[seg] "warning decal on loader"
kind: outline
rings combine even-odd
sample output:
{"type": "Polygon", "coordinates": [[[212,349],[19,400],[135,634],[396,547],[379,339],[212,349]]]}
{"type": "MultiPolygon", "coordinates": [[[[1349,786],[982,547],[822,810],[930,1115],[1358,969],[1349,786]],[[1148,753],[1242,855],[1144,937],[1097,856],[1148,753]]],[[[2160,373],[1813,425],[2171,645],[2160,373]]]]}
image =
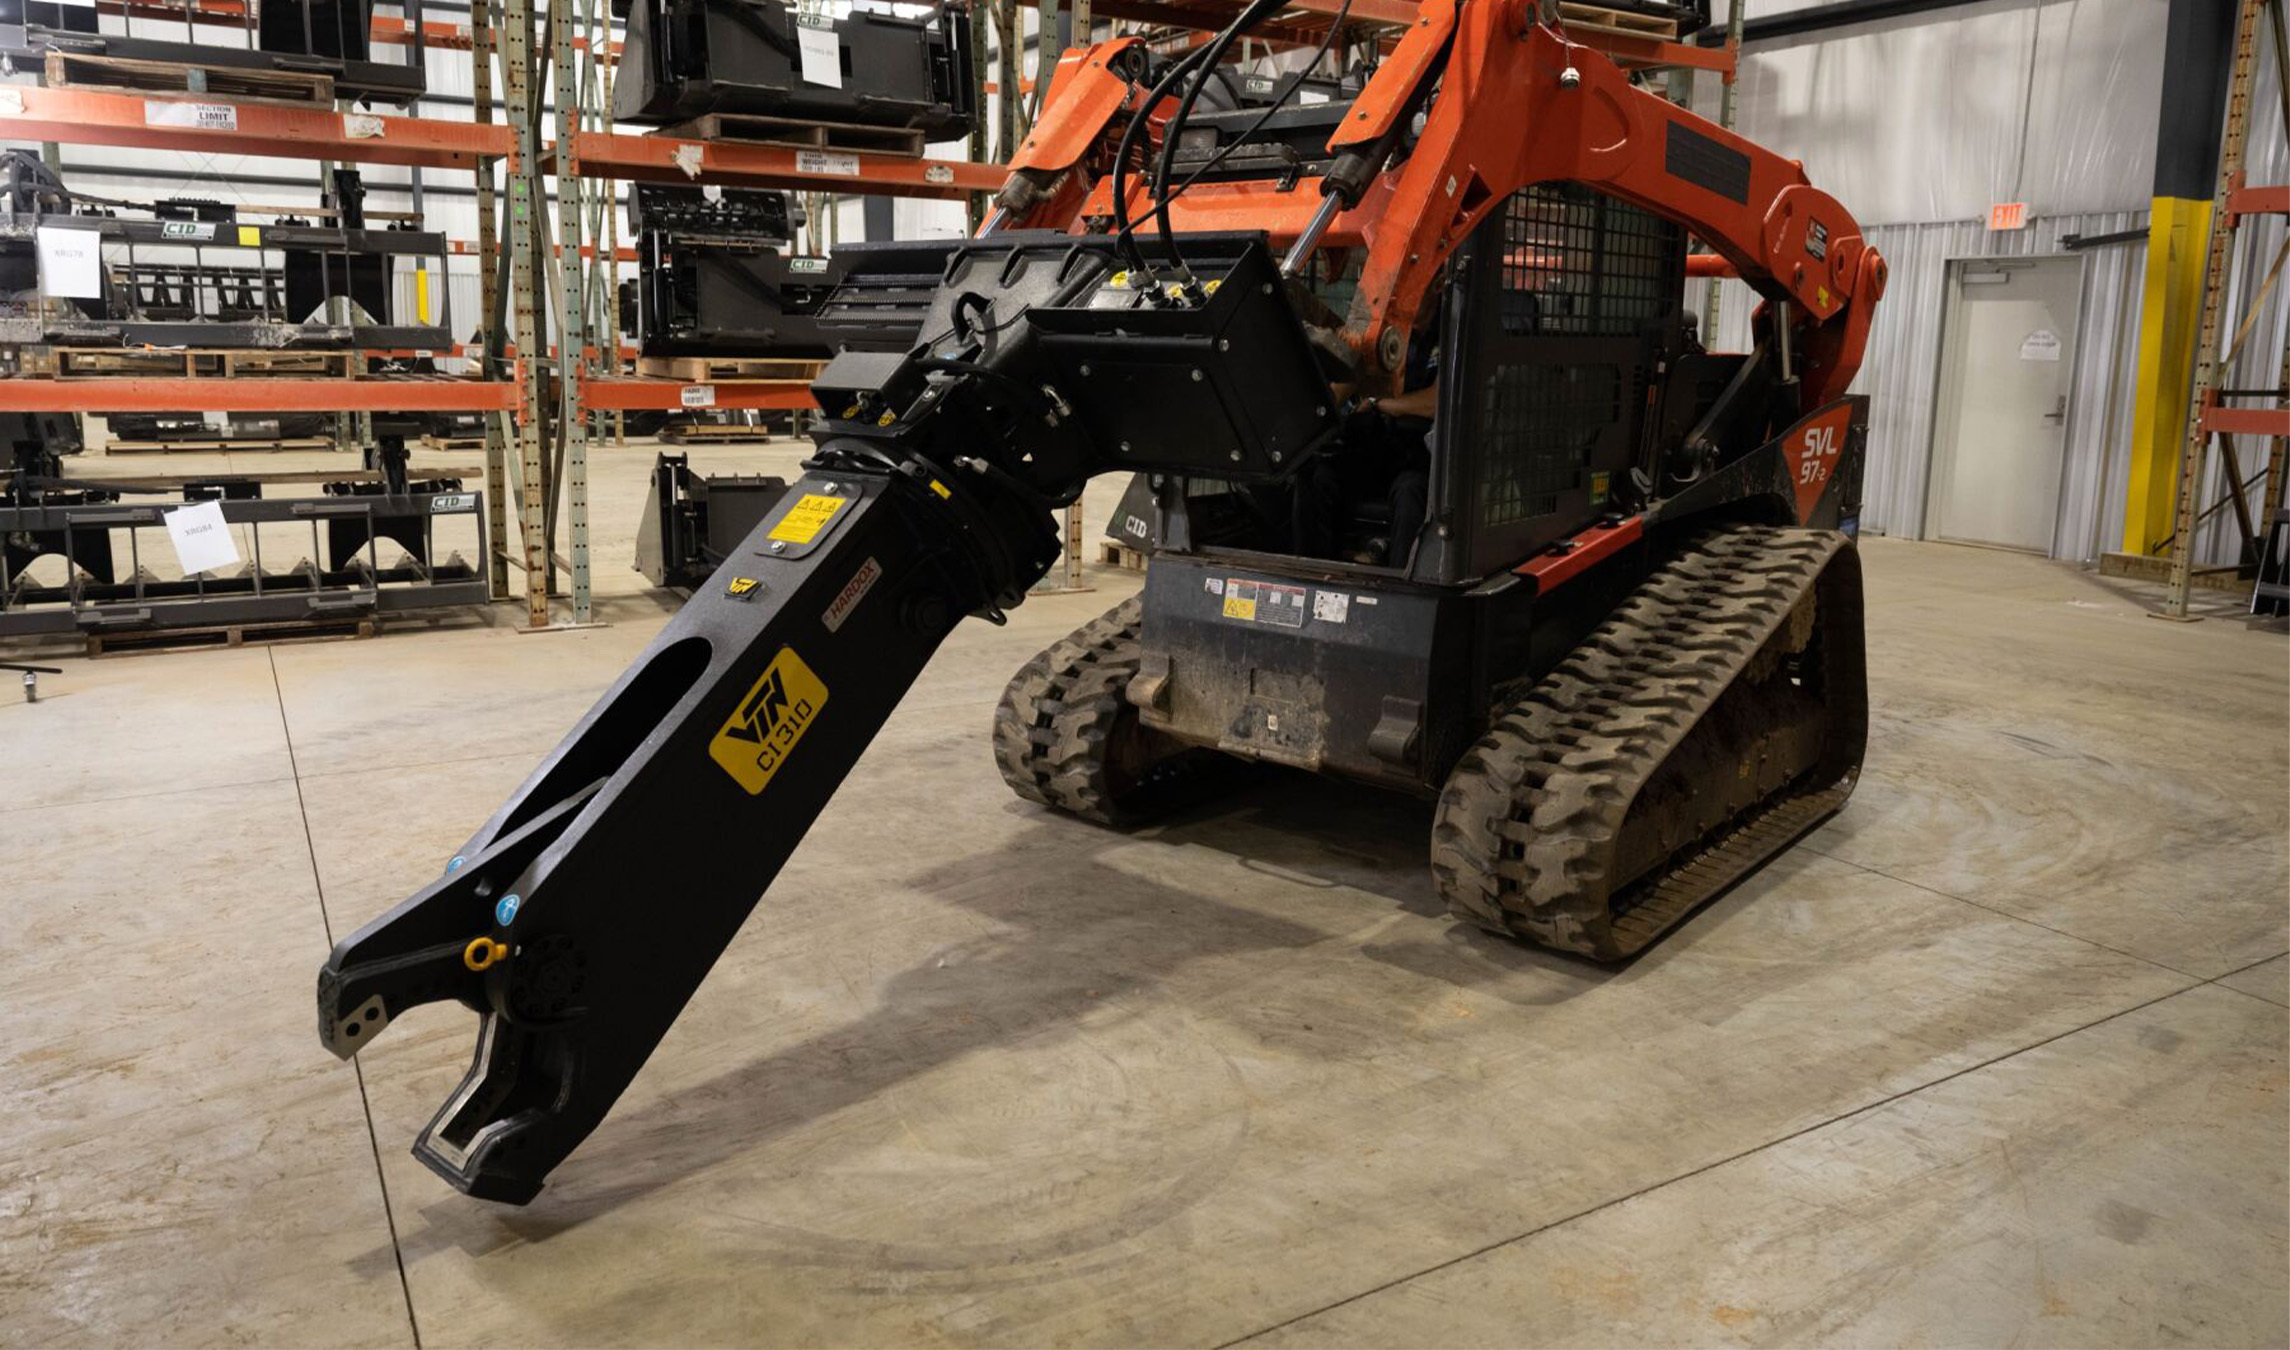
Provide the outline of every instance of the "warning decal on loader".
{"type": "Polygon", "coordinates": [[[820,494],[805,493],[769,532],[767,538],[793,544],[809,544],[843,507],[848,499],[820,494]]]}
{"type": "Polygon", "coordinates": [[[1224,617],[1249,622],[1296,628],[1304,624],[1307,588],[1231,577],[1224,580],[1221,612],[1224,617]]]}
{"type": "Polygon", "coordinates": [[[790,647],[783,647],[711,741],[708,754],[751,795],[761,794],[827,700],[827,687],[790,647]]]}

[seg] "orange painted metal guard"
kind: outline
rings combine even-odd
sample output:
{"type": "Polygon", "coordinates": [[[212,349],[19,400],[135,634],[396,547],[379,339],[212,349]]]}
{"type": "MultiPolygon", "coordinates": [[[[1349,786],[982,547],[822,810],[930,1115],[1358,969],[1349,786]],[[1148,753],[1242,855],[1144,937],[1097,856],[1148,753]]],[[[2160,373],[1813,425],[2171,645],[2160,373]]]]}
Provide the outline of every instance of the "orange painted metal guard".
{"type": "Polygon", "coordinates": [[[1537,595],[1546,594],[1591,566],[1643,537],[1644,521],[1642,516],[1632,516],[1614,525],[1594,525],[1579,532],[1570,539],[1561,541],[1515,568],[1516,574],[1534,579],[1537,595]]]}

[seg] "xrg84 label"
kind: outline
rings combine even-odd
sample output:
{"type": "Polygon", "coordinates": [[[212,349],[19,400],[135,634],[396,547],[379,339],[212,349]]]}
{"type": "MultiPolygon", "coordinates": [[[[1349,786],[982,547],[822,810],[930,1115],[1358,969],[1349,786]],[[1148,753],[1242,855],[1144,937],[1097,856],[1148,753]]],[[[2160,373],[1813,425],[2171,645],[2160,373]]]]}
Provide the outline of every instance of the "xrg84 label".
{"type": "Polygon", "coordinates": [[[782,649],[710,742],[709,755],[750,795],[760,794],[797,745],[827,699],[827,687],[790,647],[782,649]]]}

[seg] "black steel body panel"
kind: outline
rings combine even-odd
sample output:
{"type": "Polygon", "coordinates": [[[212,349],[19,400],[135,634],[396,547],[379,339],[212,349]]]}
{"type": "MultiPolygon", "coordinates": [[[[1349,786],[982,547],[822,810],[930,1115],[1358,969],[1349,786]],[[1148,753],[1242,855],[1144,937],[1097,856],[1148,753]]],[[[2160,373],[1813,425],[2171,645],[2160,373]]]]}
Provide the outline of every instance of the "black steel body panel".
{"type": "Polygon", "coordinates": [[[1508,685],[1533,680],[1557,665],[1647,573],[1652,553],[1633,545],[1544,597],[1524,578],[1506,575],[1472,588],[1425,586],[1387,569],[1317,565],[1307,560],[1229,550],[1156,553],[1147,575],[1141,675],[1130,693],[1145,723],[1191,744],[1421,794],[1435,793],[1462,752],[1484,731],[1491,701],[1508,685]]]}
{"type": "Polygon", "coordinates": [[[1698,517],[1719,513],[1764,523],[1805,525],[1857,535],[1867,450],[1869,397],[1849,394],[1805,416],[1770,441],[1733,460],[1698,483],[1660,504],[1650,515],[1657,528],[1675,530],[1698,517]],[[1802,461],[1791,452],[1806,428],[1822,421],[1840,408],[1849,409],[1849,418],[1837,458],[1809,511],[1800,511],[1796,486],[1802,461]]]}
{"type": "MultiPolygon", "coordinates": [[[[1335,430],[1335,399],[1260,234],[1195,234],[1182,241],[1190,276],[1203,295],[1198,304],[1157,304],[1153,281],[1131,275],[1113,238],[1025,230],[939,244],[939,280],[920,324],[919,346],[972,339],[985,348],[980,361],[960,363],[966,369],[993,362],[992,388],[1043,404],[1041,425],[1056,433],[1038,438],[1030,417],[1012,427],[1029,439],[1018,457],[1038,480],[1071,484],[1107,468],[1154,469],[1247,482],[1285,478],[1335,430]]],[[[814,386],[820,407],[838,418],[920,397],[934,358],[846,353],[830,363],[814,386]]],[[[837,250],[847,279],[834,304],[850,293],[866,294],[875,266],[883,264],[903,291],[932,248],[904,244],[894,251],[837,250]]],[[[1147,260],[1171,266],[1158,247],[1139,240],[1147,260]]]]}
{"type": "Polygon", "coordinates": [[[1142,668],[1132,692],[1145,725],[1236,755],[1408,789],[1424,788],[1431,764],[1451,760],[1467,742],[1461,701],[1432,694],[1461,692],[1470,681],[1457,609],[1466,603],[1460,594],[1281,566],[1272,559],[1161,553],[1147,572],[1142,668]]]}
{"type": "Polygon", "coordinates": [[[942,140],[967,134],[971,125],[971,59],[967,23],[950,11],[920,20],[858,10],[825,24],[798,17],[792,7],[772,0],[635,0],[630,9],[612,115],[619,121],[660,124],[720,113],[916,128],[942,140]],[[797,25],[807,22],[834,31],[842,67],[840,88],[803,80],[797,25]]]}

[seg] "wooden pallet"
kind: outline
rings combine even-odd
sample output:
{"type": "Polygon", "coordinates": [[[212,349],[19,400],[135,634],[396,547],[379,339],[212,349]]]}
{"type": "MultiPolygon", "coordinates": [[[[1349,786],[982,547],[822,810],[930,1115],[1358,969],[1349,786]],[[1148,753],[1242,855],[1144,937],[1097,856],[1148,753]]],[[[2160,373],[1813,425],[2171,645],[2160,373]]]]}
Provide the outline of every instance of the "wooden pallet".
{"type": "Polygon", "coordinates": [[[419,439],[421,445],[429,450],[462,452],[483,450],[487,439],[483,436],[440,436],[425,433],[419,439]]]}
{"type": "Polygon", "coordinates": [[[660,128],[651,134],[680,139],[758,144],[805,149],[883,153],[911,157],[921,157],[927,145],[927,134],[919,129],[870,126],[736,114],[706,114],[686,122],[660,128]]]}
{"type": "MultiPolygon", "coordinates": [[[[2147,582],[2168,583],[2172,561],[2166,556],[2148,556],[2119,553],[2103,553],[2097,569],[2102,576],[2147,582]]],[[[2246,595],[2250,593],[2255,578],[2242,575],[2238,565],[2218,565],[2191,568],[2190,581],[2194,588],[2246,595]]]]}
{"type": "Polygon", "coordinates": [[[678,445],[703,444],[758,443],[782,438],[782,434],[767,426],[706,423],[681,426],[670,425],[660,431],[657,438],[664,443],[678,445]]]}
{"type": "Polygon", "coordinates": [[[825,362],[812,359],[702,357],[639,357],[637,363],[638,375],[650,378],[667,378],[691,382],[717,382],[747,379],[810,381],[816,379],[825,362]]]}
{"type": "MultiPolygon", "coordinates": [[[[286,470],[243,470],[161,473],[135,472],[130,475],[112,475],[99,472],[78,471],[74,476],[132,494],[150,491],[172,493],[193,483],[250,482],[270,486],[302,486],[343,482],[376,483],[386,481],[382,470],[348,467],[328,469],[286,470]]],[[[418,480],[455,479],[474,482],[486,474],[483,465],[429,466],[417,466],[411,476],[418,480]]],[[[7,482],[13,471],[0,469],[0,483],[7,482]]]]}
{"type": "Polygon", "coordinates": [[[1138,572],[1145,572],[1150,555],[1142,551],[1110,540],[1101,541],[1099,548],[1099,560],[1101,564],[1138,572]]]}
{"type": "Polygon", "coordinates": [[[105,445],[105,453],[125,455],[186,453],[227,453],[261,451],[329,451],[335,448],[333,440],[322,437],[291,437],[287,438],[233,438],[138,441],[112,440],[105,445]]]}
{"type": "Polygon", "coordinates": [[[1679,28],[1676,21],[1623,10],[1562,0],[1559,6],[1562,22],[1567,29],[1624,37],[1675,42],[1679,28]]]}
{"type": "Polygon", "coordinates": [[[372,617],[347,617],[310,620],[111,632],[91,632],[86,636],[87,655],[92,658],[150,652],[252,645],[276,645],[371,638],[378,629],[372,617]]]}
{"type": "Polygon", "coordinates": [[[353,373],[352,361],[359,353],[346,350],[201,349],[193,348],[83,348],[51,347],[45,360],[34,361],[35,370],[62,378],[96,378],[126,376],[151,376],[221,378],[298,377],[345,377],[353,373]]]}
{"type": "Polygon", "coordinates": [[[49,87],[119,90],[178,94],[201,98],[293,104],[331,109],[334,101],[333,80],[329,74],[196,65],[51,50],[45,54],[45,82],[49,87]]]}

